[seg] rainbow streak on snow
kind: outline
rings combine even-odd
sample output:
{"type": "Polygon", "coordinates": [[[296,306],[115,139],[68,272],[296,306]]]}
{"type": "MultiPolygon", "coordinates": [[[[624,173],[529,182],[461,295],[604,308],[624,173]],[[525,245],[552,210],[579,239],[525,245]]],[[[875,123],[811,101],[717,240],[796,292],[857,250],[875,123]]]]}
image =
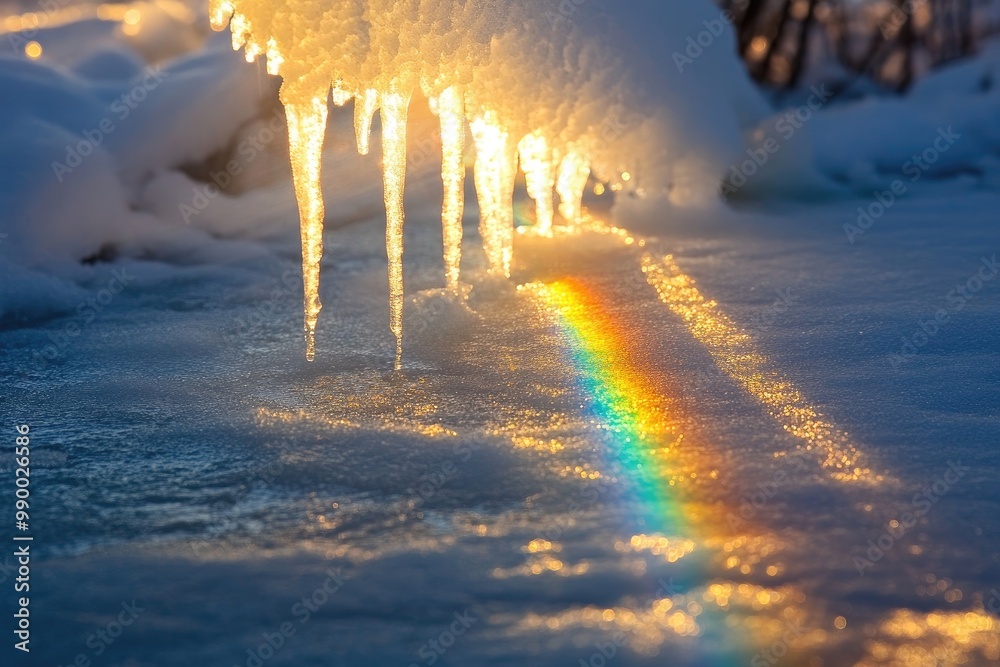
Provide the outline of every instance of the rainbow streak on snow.
{"type": "MultiPolygon", "coordinates": [[[[714,512],[684,498],[679,482],[692,477],[678,447],[683,438],[672,421],[669,402],[634,351],[626,326],[611,316],[600,295],[578,280],[568,279],[548,284],[534,283],[525,287],[537,296],[546,308],[558,315],[558,323],[568,343],[579,386],[589,399],[589,409],[595,422],[611,435],[612,449],[607,456],[609,464],[617,463],[635,493],[637,519],[645,531],[616,546],[619,551],[649,553],[674,564],[702,546],[708,549],[700,557],[712,559],[716,550],[726,544],[728,553],[742,539],[732,535],[717,507],[714,512]]],[[[617,609],[603,618],[631,618],[657,636],[656,627],[681,636],[711,636],[740,634],[740,629],[727,626],[722,612],[728,608],[727,595],[710,595],[709,590],[730,592],[738,598],[737,585],[702,582],[706,591],[695,596],[699,583],[692,581],[690,586],[678,581],[678,590],[690,590],[691,598],[676,598],[678,591],[660,588],[648,609],[617,609]],[[715,604],[702,606],[698,601],[714,600],[715,604]]],[[[737,641],[738,651],[712,657],[711,664],[744,664],[749,642],[737,641]]],[[[767,589],[747,587],[754,595],[767,589]]],[[[573,622],[570,615],[560,622],[573,622]]]]}
{"type": "Polygon", "coordinates": [[[646,525],[659,531],[676,534],[682,527],[682,517],[670,492],[672,482],[667,482],[666,462],[671,450],[681,439],[669,420],[667,402],[642,373],[630,354],[627,333],[621,325],[608,316],[595,297],[582,283],[574,280],[565,280],[550,284],[533,286],[549,307],[559,313],[563,332],[569,341],[571,354],[581,387],[590,399],[593,416],[600,426],[611,434],[615,450],[612,454],[637,485],[646,525]]]}

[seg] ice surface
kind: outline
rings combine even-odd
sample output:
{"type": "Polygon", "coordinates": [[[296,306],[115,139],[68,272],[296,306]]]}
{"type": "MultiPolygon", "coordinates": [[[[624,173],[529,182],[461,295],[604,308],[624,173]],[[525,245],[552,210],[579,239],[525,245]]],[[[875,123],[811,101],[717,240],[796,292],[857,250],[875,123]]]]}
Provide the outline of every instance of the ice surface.
{"type": "MultiPolygon", "coordinates": [[[[905,367],[891,366],[900,331],[917,326],[983,248],[999,244],[985,196],[978,201],[901,203],[899,220],[873,230],[862,248],[847,245],[839,225],[853,201],[823,213],[804,208],[788,216],[745,216],[669,231],[638,249],[600,235],[551,240],[520,237],[514,274],[521,282],[575,280],[592,303],[591,322],[617,321],[631,345],[614,352],[650,379],[655,401],[680,439],[666,469],[671,512],[653,513],[635,488],[641,479],[621,466],[618,439],[589,409],[593,395],[558,313],[530,293],[477,282],[469,301],[474,318],[440,293],[439,221],[430,206],[407,226],[411,356],[401,377],[389,373],[395,339],[377,335],[386,297],[380,214],[338,230],[342,242],[331,246],[324,297],[334,317],[328,343],[345,352],[306,365],[298,348],[297,259],[293,253],[157,276],[137,273],[142,289],[127,291],[47,366],[33,356],[61,331],[56,322],[3,333],[9,400],[31,409],[41,450],[65,453],[67,463],[38,470],[40,544],[47,549],[39,606],[52,621],[42,627],[43,654],[56,661],[85,650],[86,636],[127,597],[147,608],[139,638],[113,646],[113,659],[169,666],[197,660],[245,664],[247,649],[325,579],[327,567],[341,567],[351,579],[281,652],[288,664],[409,664],[456,610],[477,617],[476,630],[447,657],[456,664],[573,664],[621,631],[629,638],[616,661],[623,665],[699,665],[721,660],[745,661],[782,634],[789,619],[805,633],[792,647],[794,661],[823,656],[826,665],[878,664],[879,646],[950,652],[985,666],[995,622],[981,612],[997,577],[995,418],[991,416],[996,350],[976,329],[999,316],[1000,300],[989,290],[905,367]],[[643,254],[664,248],[738,326],[754,330],[753,347],[864,452],[868,465],[892,482],[878,485],[840,481],[823,454],[795,457],[801,445],[737,379],[723,372],[683,319],[665,307],[641,270],[643,254]],[[956,459],[975,466],[886,557],[861,578],[851,560],[956,459]],[[730,527],[725,518],[783,470],[790,478],[745,524],[730,527]],[[755,325],[787,285],[798,299],[767,326],[755,325]],[[969,227],[958,240],[944,210],[960,216],[969,227]],[[915,227],[932,246],[903,245],[915,227]],[[687,555],[671,562],[659,536],[687,555]],[[174,640],[178,622],[192,634],[182,646],[174,640]],[[910,627],[938,627],[913,640],[910,627]],[[842,632],[831,625],[842,614],[850,623],[842,632]],[[698,637],[685,636],[688,621],[697,623],[698,637]],[[884,258],[886,246],[905,248],[884,258]]],[[[486,259],[474,245],[475,219],[468,219],[470,274],[485,275],[486,259]]]]}

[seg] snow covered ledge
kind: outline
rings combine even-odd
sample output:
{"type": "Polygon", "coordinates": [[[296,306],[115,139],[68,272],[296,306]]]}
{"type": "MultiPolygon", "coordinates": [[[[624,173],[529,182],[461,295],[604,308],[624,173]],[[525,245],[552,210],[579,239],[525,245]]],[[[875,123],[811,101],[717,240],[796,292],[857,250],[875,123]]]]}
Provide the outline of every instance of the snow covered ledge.
{"type": "Polygon", "coordinates": [[[510,276],[513,239],[513,193],[519,163],[525,172],[543,235],[551,228],[554,193],[559,195],[563,223],[579,224],[582,198],[590,175],[648,201],[646,208],[669,220],[665,207],[713,207],[722,166],[741,144],[741,127],[763,116],[763,102],[753,90],[735,53],[726,15],[704,0],[666,9],[652,0],[630,3],[626,10],[616,3],[524,0],[445,2],[427,0],[416,5],[377,0],[346,4],[331,13],[327,5],[263,0],[212,0],[209,9],[214,29],[231,28],[234,49],[243,48],[249,63],[264,55],[269,73],[283,76],[281,95],[289,122],[290,154],[301,223],[307,359],[314,359],[323,241],[324,208],[321,169],[329,97],[338,107],[354,99],[358,150],[366,154],[373,113],[380,110],[389,267],[391,326],[397,340],[397,367],[402,350],[404,185],[406,166],[407,112],[412,96],[423,93],[440,116],[445,143],[442,176],[447,185],[443,210],[449,286],[455,287],[460,257],[463,166],[453,157],[462,153],[468,124],[476,150],[475,183],[478,193],[483,245],[493,274],[510,276]],[[677,59],[676,52],[700,41],[697,58],[677,59]]]}

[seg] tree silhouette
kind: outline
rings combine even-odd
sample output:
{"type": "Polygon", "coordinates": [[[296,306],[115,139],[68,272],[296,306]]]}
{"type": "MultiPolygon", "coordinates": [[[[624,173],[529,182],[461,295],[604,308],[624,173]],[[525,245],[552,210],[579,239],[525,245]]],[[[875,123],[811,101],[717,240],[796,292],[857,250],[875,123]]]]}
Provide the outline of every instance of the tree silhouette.
{"type": "Polygon", "coordinates": [[[723,7],[733,13],[739,52],[753,78],[762,83],[780,89],[799,86],[812,64],[808,61],[817,53],[817,40],[824,40],[827,49],[818,51],[829,53],[849,72],[868,77],[889,88],[901,91],[906,90],[918,76],[930,69],[975,53],[977,41],[998,31],[996,25],[989,25],[985,18],[987,10],[996,8],[998,0],[901,0],[870,0],[858,3],[845,0],[722,0],[723,7]],[[977,12],[984,17],[977,21],[977,12]]]}

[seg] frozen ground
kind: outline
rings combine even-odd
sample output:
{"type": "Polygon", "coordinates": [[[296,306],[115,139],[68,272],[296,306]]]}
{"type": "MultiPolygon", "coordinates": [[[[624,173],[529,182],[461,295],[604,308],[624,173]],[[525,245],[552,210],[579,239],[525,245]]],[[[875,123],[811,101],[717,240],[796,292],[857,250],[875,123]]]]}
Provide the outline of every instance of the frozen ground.
{"type": "MultiPolygon", "coordinates": [[[[801,625],[785,664],[878,664],[875,641],[964,655],[967,664],[989,664],[976,645],[996,651],[996,630],[967,639],[966,613],[984,607],[1000,579],[996,435],[996,324],[1000,295],[990,283],[913,358],[894,368],[889,358],[979,265],[983,251],[1000,245],[988,213],[997,198],[983,195],[907,203],[852,248],[839,228],[853,204],[774,215],[744,215],[666,234],[657,241],[737,323],[757,328],[756,347],[862,450],[883,483],[839,482],[810,454],[788,462],[774,455],[799,452],[796,442],[733,380],[719,371],[680,318],[667,311],[641,277],[638,253],[598,234],[569,255],[558,241],[524,241],[516,280],[579,280],[589,300],[628,332],[628,356],[647,376],[684,441],[664,469],[664,480],[680,480],[654,512],[632,491],[632,474],[612,467],[617,440],[593,420],[592,393],[571,356],[573,342],[535,295],[478,283],[471,300],[479,321],[453,315],[431,320],[412,308],[415,325],[402,374],[390,373],[393,343],[385,328],[381,226],[376,218],[345,225],[328,261],[321,354],[312,366],[303,361],[297,299],[279,284],[297,263],[291,251],[235,266],[163,270],[131,261],[116,265],[136,280],[44,369],[31,359],[63,322],[61,318],[3,332],[6,411],[34,428],[37,498],[37,651],[48,661],[66,665],[128,600],[147,609],[107,654],[104,665],[243,664],[263,634],[292,619],[299,631],[269,663],[295,665],[424,664],[419,647],[448,629],[453,612],[470,612],[478,621],[444,656],[442,665],[578,665],[622,629],[627,639],[616,664],[742,664],[783,635],[785,621],[801,625]],[[951,461],[972,468],[862,577],[853,563],[901,512],[919,510],[911,497],[946,474],[951,461]],[[615,549],[639,533],[692,541],[693,552],[674,563],[648,552],[615,549]],[[698,638],[679,637],[651,603],[673,594],[676,606],[702,604],[698,638]],[[331,566],[351,578],[305,625],[291,612],[295,602],[322,585],[331,566]],[[703,600],[707,586],[730,584],[778,595],[765,606],[734,597],[724,610],[703,600]],[[720,521],[780,471],[789,473],[744,526],[720,521]],[[947,611],[943,632],[908,635],[891,623],[900,610],[912,610],[917,625],[947,611]],[[558,570],[531,571],[547,555],[523,553],[538,539],[549,541],[558,570]],[[745,573],[725,561],[732,555],[751,568],[745,573]],[[777,291],[791,304],[780,313],[777,291]]],[[[412,291],[440,282],[433,219],[417,218],[408,239],[412,291]]]]}
{"type": "MultiPolygon", "coordinates": [[[[0,354],[6,420],[32,425],[35,547],[32,577],[32,664],[70,665],[81,654],[95,665],[540,665],[989,665],[1000,659],[1000,454],[996,453],[1000,276],[957,298],[998,251],[995,126],[970,111],[959,120],[977,139],[948,152],[952,167],[928,170],[852,243],[844,229],[898,175],[908,154],[932,143],[915,130],[910,145],[858,148],[856,160],[821,145],[810,176],[812,202],[777,201],[764,175],[740,194],[739,207],[677,212],[588,198],[595,217],[633,227],[632,242],[599,231],[548,240],[519,235],[512,281],[486,279],[473,208],[466,214],[468,310],[441,296],[440,184],[433,140],[411,155],[406,228],[407,337],[403,371],[393,373],[378,165],[350,154],[350,110],[333,117],[325,167],[328,229],[316,363],[303,360],[297,221],[280,133],[246,164],[236,195],[213,198],[185,225],[178,203],[194,202],[211,155],[233,138],[258,137],[274,92],[263,74],[245,73],[212,42],[190,59],[161,56],[179,74],[161,88],[188,104],[122,118],[103,162],[71,174],[82,179],[29,200],[14,198],[35,173],[53,179],[45,159],[7,189],[3,216],[0,354]],[[97,637],[132,602],[143,611],[111,644],[97,637]],[[658,275],[718,303],[707,307],[687,291],[663,301],[655,288],[658,275]],[[844,436],[827,435],[811,416],[797,438],[789,420],[811,409],[844,436]],[[849,446],[862,474],[832,466],[829,452],[849,446]],[[226,107],[197,126],[177,109],[226,107]],[[948,320],[919,331],[943,307],[948,320]],[[170,130],[150,134],[167,114],[170,130]],[[295,634],[277,641],[284,622],[295,634]]],[[[18,129],[37,109],[4,101],[6,165],[24,164],[40,145],[64,146],[59,123],[92,129],[145,64],[127,51],[96,69],[126,72],[98,96],[91,83],[48,81],[46,90],[92,98],[92,115],[82,120],[51,119],[34,135],[18,129]]],[[[780,174],[804,173],[812,154],[783,143],[797,159],[764,166],[780,174]]],[[[1,571],[4,610],[13,608],[11,555],[1,571]]],[[[861,127],[850,110],[833,110],[817,122],[861,127]]],[[[35,85],[19,60],[4,86],[35,85]]],[[[924,125],[934,131],[950,117],[941,110],[924,125]]],[[[979,91],[976,100],[988,109],[996,94],[979,91]]]]}

